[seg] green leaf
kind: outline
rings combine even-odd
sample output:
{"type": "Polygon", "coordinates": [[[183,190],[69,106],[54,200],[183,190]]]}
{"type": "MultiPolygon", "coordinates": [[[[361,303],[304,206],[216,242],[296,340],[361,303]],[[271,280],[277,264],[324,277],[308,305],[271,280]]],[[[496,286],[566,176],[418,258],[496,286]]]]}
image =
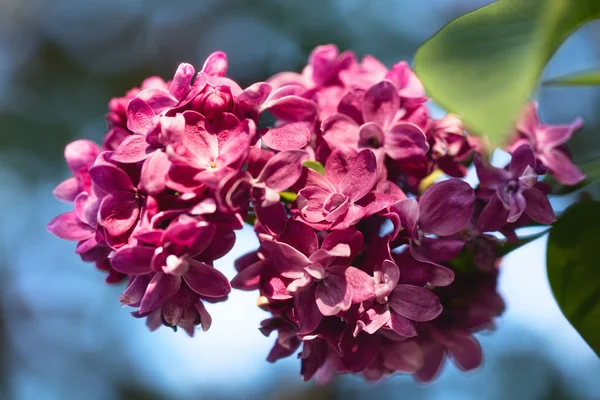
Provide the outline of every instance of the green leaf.
{"type": "Polygon", "coordinates": [[[292,203],[296,200],[297,196],[297,194],[293,192],[289,191],[281,191],[283,192],[279,192],[280,197],[282,201],[288,203],[292,203]]]}
{"type": "Polygon", "coordinates": [[[568,186],[558,182],[552,176],[548,175],[544,178],[543,182],[550,185],[552,194],[561,195],[568,194],[600,180],[600,158],[584,164],[577,165],[586,176],[586,178],[578,184],[573,186],[568,186]]]}
{"type": "Polygon", "coordinates": [[[600,273],[598,261],[598,239],[600,235],[600,202],[582,202],[569,207],[554,225],[550,232],[547,248],[547,270],[550,283],[555,298],[565,316],[597,354],[600,356],[600,273]]]}
{"type": "Polygon", "coordinates": [[[545,85],[555,85],[564,86],[568,85],[585,86],[600,85],[600,69],[596,70],[590,70],[557,77],[544,82],[545,85]]]}
{"type": "Polygon", "coordinates": [[[302,165],[317,172],[322,175],[324,175],[324,167],[320,162],[311,160],[306,160],[302,165]]]}
{"type": "Polygon", "coordinates": [[[447,110],[460,116],[470,131],[479,135],[487,135],[492,145],[506,144],[507,137],[524,105],[535,89],[546,64],[564,40],[581,25],[600,16],[600,0],[499,0],[494,3],[457,18],[444,27],[419,48],[415,56],[415,70],[432,99],[447,110]]]}

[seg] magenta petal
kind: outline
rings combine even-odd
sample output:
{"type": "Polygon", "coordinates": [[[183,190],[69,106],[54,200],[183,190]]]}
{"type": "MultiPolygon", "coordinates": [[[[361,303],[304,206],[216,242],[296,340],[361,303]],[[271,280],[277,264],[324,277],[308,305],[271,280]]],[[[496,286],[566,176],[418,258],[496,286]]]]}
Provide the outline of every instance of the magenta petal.
{"type": "Polygon", "coordinates": [[[203,296],[210,297],[222,297],[228,295],[231,291],[231,287],[227,278],[218,270],[211,266],[201,262],[193,260],[189,260],[190,265],[188,270],[183,276],[183,278],[192,290],[203,296]]]}
{"type": "Polygon", "coordinates": [[[124,234],[132,228],[138,219],[140,211],[139,201],[132,192],[128,192],[121,191],[112,193],[104,198],[100,205],[98,222],[103,226],[111,236],[119,236],[124,234]]]}
{"type": "Polygon", "coordinates": [[[67,212],[56,217],[48,223],[47,228],[46,226],[47,231],[62,239],[79,241],[80,240],[84,240],[89,238],[95,234],[95,229],[80,221],[75,212],[67,212]]]}
{"type": "Polygon", "coordinates": [[[425,354],[424,363],[423,367],[414,375],[416,379],[421,382],[428,382],[434,379],[438,374],[443,363],[445,356],[445,350],[440,344],[436,343],[431,343],[423,348],[425,354]]]}
{"type": "MultiPolygon", "coordinates": [[[[278,118],[284,121],[291,121],[296,122],[301,121],[312,122],[315,118],[317,111],[317,105],[312,101],[296,95],[288,95],[275,100],[269,99],[263,106],[267,110],[278,118]]],[[[272,95],[277,93],[275,91],[272,95]]]]}
{"type": "Polygon", "coordinates": [[[396,312],[392,311],[390,315],[390,319],[389,324],[393,331],[402,336],[407,337],[413,337],[417,335],[417,331],[414,323],[410,320],[401,315],[396,312]]]}
{"type": "Polygon", "coordinates": [[[442,306],[437,296],[430,291],[424,288],[411,285],[400,284],[391,292],[388,303],[395,312],[414,321],[429,321],[437,317],[442,311],[442,306]]]}
{"type": "Polygon", "coordinates": [[[521,176],[527,167],[530,166],[535,168],[536,163],[535,156],[532,149],[529,145],[522,145],[513,152],[511,161],[509,167],[510,172],[516,177],[521,176]]]}
{"type": "Polygon", "coordinates": [[[540,124],[540,123],[537,111],[538,107],[538,102],[529,102],[524,108],[523,112],[518,121],[517,125],[517,129],[522,133],[531,139],[536,139],[536,132],[540,124]]]}
{"type": "Polygon", "coordinates": [[[339,188],[341,192],[349,196],[350,200],[354,201],[360,199],[372,189],[377,180],[377,163],[375,155],[369,148],[364,150],[360,151],[354,160],[347,174],[340,183],[339,188]]]}
{"type": "Polygon", "coordinates": [[[133,192],[135,189],[128,175],[121,169],[111,164],[103,164],[92,167],[89,172],[91,178],[94,184],[104,192],[108,193],[119,192],[117,191],[133,192]]]}
{"type": "Polygon", "coordinates": [[[163,305],[175,295],[181,286],[181,281],[180,277],[162,273],[163,272],[157,272],[152,278],[148,286],[145,294],[141,302],[139,310],[140,314],[144,314],[152,311],[163,305]]]}
{"type": "Polygon", "coordinates": [[[458,232],[463,229],[472,217],[474,204],[474,191],[468,183],[457,179],[450,179],[445,181],[439,182],[427,189],[419,201],[420,210],[419,223],[420,227],[424,232],[444,236],[451,235],[458,232]]]}
{"type": "Polygon", "coordinates": [[[509,201],[509,212],[507,222],[512,223],[516,222],[521,216],[525,210],[527,203],[522,193],[517,192],[515,193],[510,193],[508,197],[509,201]]]}
{"type": "Polygon", "coordinates": [[[523,192],[523,196],[526,202],[525,212],[530,218],[542,224],[552,224],[556,219],[556,218],[551,205],[546,195],[542,191],[535,187],[523,192]]]}
{"type": "Polygon", "coordinates": [[[322,318],[322,314],[316,304],[315,299],[315,295],[316,285],[315,285],[297,294],[294,298],[294,304],[297,316],[299,327],[298,334],[308,334],[317,328],[322,318]]]}
{"type": "MultiPolygon", "coordinates": [[[[313,229],[300,221],[290,220],[287,224],[285,232],[279,237],[279,241],[286,243],[298,250],[307,257],[317,251],[319,247],[318,239],[313,229]]],[[[325,247],[326,237],[323,244],[324,249],[325,247]]],[[[362,241],[360,246],[362,248],[362,241]]]]}
{"type": "Polygon", "coordinates": [[[324,207],[325,202],[331,193],[321,188],[313,186],[303,188],[299,191],[297,201],[302,217],[308,222],[320,222],[325,219],[324,210],[323,205],[324,207]]]}
{"type": "Polygon", "coordinates": [[[55,187],[53,191],[53,195],[58,199],[63,201],[72,202],[77,196],[80,193],[81,189],[79,182],[76,177],[71,177],[60,183],[55,187]]]}
{"type": "Polygon", "coordinates": [[[419,244],[411,241],[411,252],[416,259],[423,262],[439,262],[448,261],[457,256],[460,252],[464,244],[463,240],[440,238],[434,238],[424,237],[419,244]]]}
{"type": "Polygon", "coordinates": [[[483,354],[479,342],[471,335],[467,333],[460,335],[453,335],[452,340],[448,347],[450,355],[454,360],[458,368],[464,371],[472,370],[480,366],[483,360],[483,354]]]}
{"type": "Polygon", "coordinates": [[[204,64],[201,72],[209,76],[224,77],[227,71],[228,65],[227,57],[225,53],[221,51],[215,51],[209,55],[204,64]]]}
{"type": "Polygon", "coordinates": [[[81,170],[91,167],[102,150],[97,144],[89,140],[77,140],[70,143],[65,147],[64,154],[67,163],[71,171],[76,174],[81,170]]]}
{"type": "Polygon", "coordinates": [[[319,86],[324,85],[331,77],[335,67],[339,52],[335,45],[330,44],[328,45],[322,45],[315,48],[311,53],[309,57],[309,64],[312,70],[312,78],[316,85],[319,86]]]}
{"type": "Polygon", "coordinates": [[[474,163],[476,170],[477,175],[482,187],[489,189],[495,190],[498,186],[506,182],[510,178],[509,174],[506,170],[499,168],[494,167],[487,161],[478,153],[474,157],[474,163]]]}
{"type": "Polygon", "coordinates": [[[155,122],[154,120],[155,114],[151,107],[143,100],[138,98],[133,98],[129,103],[127,107],[127,128],[133,132],[145,135],[151,132],[155,126],[155,122]]]}
{"type": "Polygon", "coordinates": [[[395,125],[386,133],[385,140],[385,150],[387,155],[391,158],[396,160],[409,159],[425,155],[429,148],[425,134],[418,126],[410,123],[403,122],[395,125]]]}
{"type": "Polygon", "coordinates": [[[414,199],[407,199],[399,202],[394,205],[394,210],[396,211],[400,218],[402,228],[405,229],[412,238],[417,238],[417,225],[420,215],[419,206],[418,202],[414,199]]]}
{"type": "Polygon", "coordinates": [[[352,302],[353,304],[362,302],[374,297],[375,293],[374,286],[374,282],[372,277],[363,271],[351,266],[345,270],[345,278],[347,283],[352,289],[352,302]]]}
{"type": "Polygon", "coordinates": [[[124,247],[117,250],[111,260],[111,264],[115,270],[128,275],[137,275],[146,274],[151,272],[151,264],[155,249],[151,247],[135,246],[133,247],[124,247]]]}
{"type": "Polygon", "coordinates": [[[509,212],[504,206],[501,200],[495,195],[493,195],[488,203],[484,208],[481,213],[478,220],[478,229],[482,232],[494,232],[499,230],[506,225],[509,212]]]}
{"type": "Polygon", "coordinates": [[[82,192],[75,198],[74,203],[74,210],[79,219],[86,224],[92,227],[97,227],[97,219],[100,202],[96,197],[91,196],[86,192],[82,192]]]}
{"type": "Polygon", "coordinates": [[[577,130],[583,126],[583,120],[580,118],[576,118],[571,124],[565,125],[556,125],[540,127],[537,136],[538,143],[541,148],[555,148],[567,142],[567,141],[573,134],[577,130]]]}
{"type": "Polygon", "coordinates": [[[152,110],[155,114],[159,114],[168,109],[175,107],[178,103],[178,99],[172,96],[169,92],[162,88],[150,88],[141,91],[136,97],[136,99],[140,99],[144,101],[152,110]]]}
{"type": "Polygon", "coordinates": [[[120,302],[125,305],[133,307],[139,307],[142,299],[147,289],[149,283],[151,279],[149,275],[139,275],[134,277],[130,280],[126,289],[120,296],[120,302]]]}
{"type": "Polygon", "coordinates": [[[357,147],[359,140],[359,125],[349,117],[343,114],[334,114],[322,123],[321,128],[324,136],[323,137],[331,147],[335,148],[341,145],[352,147],[357,147]]]}
{"type": "Polygon", "coordinates": [[[400,271],[396,263],[392,261],[388,260],[384,260],[380,267],[376,267],[374,271],[374,277],[378,284],[384,284],[388,286],[390,291],[398,284],[400,277],[400,271]]]}
{"type": "Polygon", "coordinates": [[[279,153],[272,157],[266,164],[257,178],[258,182],[264,182],[266,186],[278,192],[289,188],[299,179],[302,173],[302,164],[308,157],[308,152],[301,150],[287,150],[279,153]]]}
{"type": "Polygon", "coordinates": [[[258,289],[259,287],[261,275],[266,267],[270,264],[268,260],[260,260],[251,264],[239,272],[231,281],[231,286],[236,289],[240,290],[251,291],[258,289]]]}
{"type": "Polygon", "coordinates": [[[395,343],[383,356],[384,360],[384,366],[392,370],[397,371],[413,373],[416,372],[424,366],[424,355],[422,350],[416,341],[410,340],[408,341],[403,341],[395,343]]]}
{"type": "Polygon", "coordinates": [[[276,270],[280,272],[282,276],[289,278],[296,279],[304,276],[304,268],[312,262],[303,254],[288,244],[265,240],[261,244],[276,270]]]}
{"type": "Polygon", "coordinates": [[[354,336],[357,336],[361,329],[370,334],[372,334],[379,330],[380,328],[389,322],[390,318],[390,312],[388,307],[380,304],[375,304],[372,308],[368,309],[365,313],[361,315],[354,332],[354,336]]]}
{"type": "Polygon", "coordinates": [[[335,315],[342,311],[348,310],[352,302],[352,287],[346,282],[344,278],[335,275],[331,275],[317,285],[316,294],[316,303],[318,308],[323,315],[328,316],[335,315]]]}
{"type": "Polygon", "coordinates": [[[363,115],[365,122],[375,122],[384,128],[390,125],[394,118],[400,107],[400,100],[397,89],[392,82],[384,80],[368,89],[364,96],[363,105],[363,115]]]}
{"type": "Polygon", "coordinates": [[[272,128],[262,135],[262,139],[266,145],[275,150],[281,151],[285,150],[298,149],[302,148],[307,145],[310,139],[310,131],[304,122],[292,122],[294,123],[289,123],[277,128],[272,128]]]}
{"type": "MultiPolygon", "coordinates": [[[[433,260],[420,261],[411,256],[411,252],[403,252],[394,256],[397,263],[402,266],[402,273],[400,282],[420,286],[424,286],[428,283],[437,286],[446,286],[452,283],[454,279],[454,272],[449,268],[429,262],[433,260]]],[[[418,251],[423,249],[416,249],[418,251]]],[[[427,257],[420,257],[424,259],[427,257]]]]}
{"type": "Polygon", "coordinates": [[[264,207],[259,204],[254,204],[253,202],[255,212],[258,219],[262,226],[268,230],[272,234],[278,235],[284,232],[288,218],[283,203],[277,202],[269,206],[264,207]]]}
{"type": "Polygon", "coordinates": [[[338,112],[347,116],[353,119],[358,124],[364,123],[362,112],[362,100],[364,96],[365,91],[361,89],[356,88],[349,91],[341,100],[338,105],[338,112]]]}
{"type": "Polygon", "coordinates": [[[545,166],[549,169],[551,173],[557,181],[566,185],[575,185],[581,182],[586,176],[573,162],[564,152],[559,149],[553,149],[553,150],[546,152],[541,155],[541,160],[545,166]]]}
{"type": "Polygon", "coordinates": [[[166,178],[167,174],[171,165],[166,154],[162,151],[155,151],[144,163],[141,170],[140,187],[146,194],[155,195],[159,194],[165,190],[166,178]]]}
{"type": "Polygon", "coordinates": [[[185,98],[185,97],[191,89],[191,82],[195,73],[194,67],[192,65],[185,63],[181,63],[178,67],[169,88],[169,92],[175,99],[181,100],[185,98]]]}
{"type": "Polygon", "coordinates": [[[358,154],[356,150],[352,148],[340,148],[332,151],[325,164],[325,179],[334,186],[339,188],[342,181],[349,171],[352,164],[356,158],[357,154],[358,154]]]}
{"type": "Polygon", "coordinates": [[[134,134],[127,137],[117,148],[111,155],[111,160],[123,163],[136,163],[145,159],[150,155],[153,150],[146,141],[146,136],[134,134]]]}
{"type": "Polygon", "coordinates": [[[212,323],[212,318],[206,309],[202,302],[198,301],[199,302],[195,303],[195,307],[198,312],[199,318],[200,316],[200,321],[201,329],[205,332],[211,327],[212,323]]]}
{"type": "Polygon", "coordinates": [[[321,249],[328,250],[332,249],[341,243],[348,244],[350,248],[350,258],[353,258],[358,255],[361,250],[363,246],[364,238],[361,232],[357,230],[353,229],[348,229],[344,230],[339,230],[330,232],[325,238],[322,243],[321,249]]]}

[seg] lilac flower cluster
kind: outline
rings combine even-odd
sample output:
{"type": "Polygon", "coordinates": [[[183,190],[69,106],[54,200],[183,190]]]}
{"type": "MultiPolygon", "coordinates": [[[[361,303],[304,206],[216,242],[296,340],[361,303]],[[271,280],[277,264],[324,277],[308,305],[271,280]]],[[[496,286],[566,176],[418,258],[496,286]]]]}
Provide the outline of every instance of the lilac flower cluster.
{"type": "Polygon", "coordinates": [[[108,126],[102,146],[81,139],[66,146],[65,157],[74,176],[59,184],[53,193],[61,200],[73,203],[73,210],[51,220],[47,229],[62,239],[77,241],[76,253],[108,274],[106,282],[128,281],[120,302],[135,309],[133,316],[146,319],[151,330],[163,325],[182,328],[192,336],[197,325],[206,331],[212,322],[204,304],[225,301],[232,288],[260,291],[259,306],[272,314],[259,328],[266,336],[276,331],[277,339],[267,359],[272,362],[300,351],[302,377],[326,381],[341,373],[359,373],[371,381],[401,370],[424,382],[434,378],[447,357],[466,371],[481,365],[482,352],[474,333],[492,327],[505,306],[496,289],[501,240],[491,233],[500,232],[510,241],[519,241],[514,230],[531,222],[550,224],[556,219],[538,175],[549,173],[562,183],[574,185],[585,177],[570,161],[564,143],[581,124],[580,120],[568,126],[547,126],[538,122],[536,106],[531,104],[515,131],[511,163],[504,168],[492,167],[482,154],[480,141],[466,133],[460,120],[451,114],[438,121],[428,114],[424,89],[406,62],[400,62],[389,69],[370,55],[359,61],[352,52],[339,53],[334,45],[317,46],[302,73],[284,72],[244,89],[226,76],[227,60],[223,52],[212,53],[198,74],[190,64],[181,64],[170,82],[154,77],[109,103],[108,126]],[[234,248],[236,233],[246,223],[253,225],[261,247],[236,261],[237,276],[230,282],[213,263],[234,248]],[[472,159],[481,183],[476,190],[461,179],[472,159]],[[423,188],[434,171],[441,171],[451,177],[423,188]],[[266,112],[275,117],[274,127],[257,128],[266,112]]]}

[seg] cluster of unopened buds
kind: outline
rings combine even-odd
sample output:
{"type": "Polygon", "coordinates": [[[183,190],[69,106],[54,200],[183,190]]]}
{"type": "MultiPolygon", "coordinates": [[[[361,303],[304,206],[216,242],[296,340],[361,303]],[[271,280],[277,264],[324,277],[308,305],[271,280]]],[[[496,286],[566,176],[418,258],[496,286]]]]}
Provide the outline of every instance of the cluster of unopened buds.
{"type": "Polygon", "coordinates": [[[232,288],[259,291],[259,306],[272,314],[259,327],[263,334],[277,336],[267,361],[273,362],[299,351],[302,378],[325,382],[340,373],[357,373],[372,381],[400,370],[424,382],[434,378],[447,357],[463,370],[475,369],[482,361],[482,352],[474,333],[491,328],[505,306],[495,287],[503,245],[519,240],[514,230],[532,223],[550,224],[556,219],[539,175],[550,174],[561,183],[575,185],[585,177],[573,164],[563,144],[582,123],[552,127],[539,122],[535,103],[530,103],[515,130],[510,163],[502,169],[490,165],[477,138],[467,134],[459,118],[450,114],[439,120],[430,117],[423,87],[406,62],[399,62],[389,69],[370,55],[359,61],[352,52],[339,53],[334,45],[317,46],[302,73],[284,72],[244,89],[226,76],[227,60],[223,52],[212,53],[198,73],[190,64],[181,64],[170,82],[154,76],[109,104],[108,128],[102,146],[83,139],[66,145],[65,156],[73,176],[56,186],[55,197],[73,204],[73,210],[51,220],[47,230],[63,239],[77,241],[76,254],[108,274],[107,283],[128,282],[120,302],[135,309],[132,316],[146,319],[151,330],[163,325],[183,329],[192,336],[198,324],[205,332],[212,323],[204,304],[225,301],[232,288]],[[261,247],[235,261],[238,275],[230,282],[214,263],[233,249],[237,231],[247,223],[253,226],[261,247]],[[461,179],[473,161],[480,183],[475,189],[461,179]],[[438,170],[447,176],[432,184],[438,170]],[[273,125],[261,127],[266,119],[273,125]]]}

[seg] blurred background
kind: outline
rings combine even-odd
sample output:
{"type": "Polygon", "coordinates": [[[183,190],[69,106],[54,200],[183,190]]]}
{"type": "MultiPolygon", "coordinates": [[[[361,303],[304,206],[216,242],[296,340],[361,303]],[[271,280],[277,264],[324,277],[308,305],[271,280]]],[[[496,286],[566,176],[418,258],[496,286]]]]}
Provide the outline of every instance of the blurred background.
{"type": "MultiPolygon", "coordinates": [[[[368,399],[600,399],[600,361],[561,314],[551,294],[545,272],[545,237],[508,256],[503,262],[500,289],[508,305],[496,332],[480,337],[486,358],[483,368],[466,374],[447,364],[441,377],[429,385],[416,384],[409,376],[396,376],[372,385],[354,377],[341,377],[325,388],[300,381],[298,360],[293,357],[273,365],[264,360],[275,338],[264,338],[256,327],[267,314],[255,307],[256,293],[234,292],[226,303],[209,305],[214,327],[191,338],[164,328],[152,333],[118,303],[123,286],[107,286],[101,273],[72,253],[76,244],[59,240],[44,231],[49,219],[71,207],[52,198],[52,186],[68,176],[62,149],[72,139],[82,137],[100,141],[105,128],[104,116],[110,97],[119,96],[151,74],[170,78],[180,62],[189,62],[200,68],[206,56],[215,50],[227,51],[230,64],[229,75],[245,86],[283,70],[301,70],[314,46],[330,42],[361,55],[373,54],[389,66],[402,58],[410,61],[418,45],[451,19],[490,2],[482,0],[377,0],[234,1],[230,0],[179,1],[143,0],[0,0],[0,207],[2,218],[0,237],[0,399],[368,399]]],[[[567,122],[581,115],[588,125],[572,141],[578,161],[600,155],[599,89],[552,89],[540,92],[542,118],[548,122],[567,122]]],[[[589,24],[568,40],[549,64],[547,77],[600,65],[600,24],[589,24]]],[[[230,278],[235,274],[232,265],[234,258],[258,245],[251,231],[240,232],[235,252],[216,264],[230,278]]]]}

